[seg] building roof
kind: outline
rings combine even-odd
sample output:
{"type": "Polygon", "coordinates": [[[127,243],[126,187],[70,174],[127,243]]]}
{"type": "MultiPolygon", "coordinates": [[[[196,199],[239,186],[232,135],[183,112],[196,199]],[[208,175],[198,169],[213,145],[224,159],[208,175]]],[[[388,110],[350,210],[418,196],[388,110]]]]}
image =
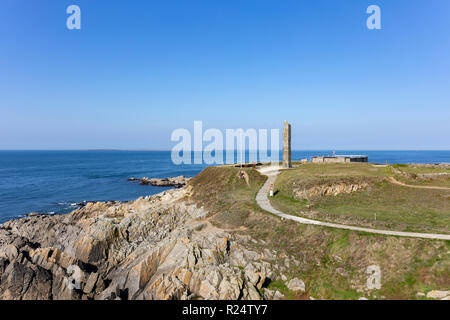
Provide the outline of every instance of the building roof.
{"type": "Polygon", "coordinates": [[[325,156],[314,156],[313,158],[325,157],[328,158],[365,158],[369,156],[363,155],[327,155],[325,156]]]}

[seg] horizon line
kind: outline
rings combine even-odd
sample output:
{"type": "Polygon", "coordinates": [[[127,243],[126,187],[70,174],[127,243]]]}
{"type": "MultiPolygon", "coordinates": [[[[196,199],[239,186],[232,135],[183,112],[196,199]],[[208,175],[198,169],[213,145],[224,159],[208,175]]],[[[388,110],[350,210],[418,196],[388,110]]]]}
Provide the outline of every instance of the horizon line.
{"type": "MultiPolygon", "coordinates": [[[[2,151],[82,151],[86,152],[95,151],[122,151],[145,152],[171,152],[171,149],[153,149],[139,148],[133,149],[123,148],[106,148],[78,149],[73,149],[0,149],[0,153],[2,151]]],[[[425,151],[450,151],[450,149],[359,149],[355,148],[343,149],[319,148],[317,149],[291,149],[291,151],[414,151],[418,152],[425,151]]],[[[190,152],[204,152],[204,150],[187,150],[190,152]]],[[[220,151],[237,151],[239,150],[227,149],[217,150],[220,151]]],[[[260,151],[260,149],[245,149],[245,151],[260,151]]],[[[261,149],[261,151],[271,151],[273,150],[267,149],[261,149]]],[[[282,152],[282,148],[274,151],[282,152]]]]}

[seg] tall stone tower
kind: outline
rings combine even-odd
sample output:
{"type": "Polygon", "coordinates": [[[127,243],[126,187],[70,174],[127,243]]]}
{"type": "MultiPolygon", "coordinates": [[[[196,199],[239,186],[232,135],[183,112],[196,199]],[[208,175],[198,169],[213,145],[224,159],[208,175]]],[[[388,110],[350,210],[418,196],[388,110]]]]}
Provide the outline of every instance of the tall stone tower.
{"type": "Polygon", "coordinates": [[[284,121],[283,138],[283,167],[286,168],[290,168],[292,167],[291,158],[291,124],[290,124],[286,121],[284,121]]]}

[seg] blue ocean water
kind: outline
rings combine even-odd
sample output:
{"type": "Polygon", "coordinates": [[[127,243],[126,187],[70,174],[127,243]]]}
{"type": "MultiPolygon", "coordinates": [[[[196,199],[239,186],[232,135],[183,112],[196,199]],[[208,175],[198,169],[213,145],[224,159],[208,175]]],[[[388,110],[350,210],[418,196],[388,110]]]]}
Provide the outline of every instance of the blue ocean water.
{"type": "MultiPolygon", "coordinates": [[[[158,178],[182,175],[190,177],[200,172],[207,165],[174,165],[171,160],[171,155],[169,151],[0,151],[0,223],[31,212],[53,212],[58,214],[70,212],[76,208],[75,204],[85,201],[100,201],[115,200],[122,201],[133,200],[141,196],[156,194],[166,189],[150,186],[142,186],[136,183],[126,181],[130,177],[144,177],[158,178]]],[[[445,162],[450,163],[450,151],[351,151],[339,150],[336,154],[360,154],[369,155],[369,162],[386,163],[440,163],[445,162]]],[[[292,155],[293,159],[298,160],[318,155],[328,155],[331,151],[325,151],[293,151],[292,155]]]]}

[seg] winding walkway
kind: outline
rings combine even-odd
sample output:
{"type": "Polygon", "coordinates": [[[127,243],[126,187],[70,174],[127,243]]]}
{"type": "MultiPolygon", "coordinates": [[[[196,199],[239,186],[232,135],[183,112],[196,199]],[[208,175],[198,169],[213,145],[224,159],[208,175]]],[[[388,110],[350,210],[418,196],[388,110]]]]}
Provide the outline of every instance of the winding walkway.
{"type": "Polygon", "coordinates": [[[267,176],[268,178],[264,185],[259,191],[256,197],[257,204],[264,210],[285,219],[292,220],[302,224],[316,225],[321,226],[341,229],[365,232],[369,233],[386,235],[391,236],[409,237],[444,240],[450,240],[450,235],[442,234],[417,233],[413,232],[407,232],[384,230],[360,227],[326,222],[319,221],[286,214],[273,208],[268,198],[269,189],[271,184],[274,184],[275,181],[279,172],[279,167],[267,167],[259,170],[260,173],[267,176]]]}

